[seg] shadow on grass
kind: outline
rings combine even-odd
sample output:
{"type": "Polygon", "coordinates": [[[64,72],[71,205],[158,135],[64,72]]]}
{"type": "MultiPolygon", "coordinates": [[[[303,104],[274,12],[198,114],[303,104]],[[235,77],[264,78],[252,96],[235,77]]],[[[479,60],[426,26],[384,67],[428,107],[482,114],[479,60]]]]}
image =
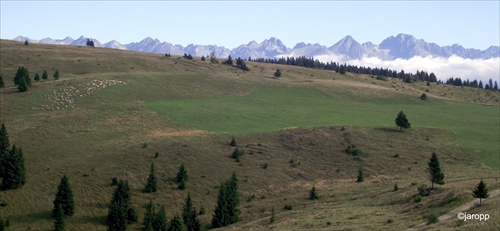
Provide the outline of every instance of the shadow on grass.
{"type": "Polygon", "coordinates": [[[79,219],[78,220],[79,223],[84,224],[102,225],[106,226],[106,217],[108,216],[85,216],[79,219]]]}

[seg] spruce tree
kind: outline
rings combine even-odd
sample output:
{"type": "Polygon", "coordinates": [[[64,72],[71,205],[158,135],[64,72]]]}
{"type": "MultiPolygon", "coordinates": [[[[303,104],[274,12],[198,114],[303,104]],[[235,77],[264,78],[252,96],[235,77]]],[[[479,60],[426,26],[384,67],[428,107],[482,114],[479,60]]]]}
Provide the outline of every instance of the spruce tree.
{"type": "Polygon", "coordinates": [[[281,77],[281,70],[279,69],[277,69],[274,74],[274,77],[277,78],[281,77]]]}
{"type": "Polygon", "coordinates": [[[151,199],[149,203],[146,207],[146,211],[144,215],[143,226],[143,231],[153,231],[153,226],[152,226],[155,219],[155,211],[154,206],[152,202],[152,200],[151,199]]]}
{"type": "Polygon", "coordinates": [[[180,184],[183,179],[186,183],[188,180],[188,175],[187,170],[186,170],[184,165],[182,163],[177,173],[176,178],[176,182],[180,184]]]}
{"type": "Polygon", "coordinates": [[[54,230],[57,231],[63,231],[65,228],[65,219],[63,210],[59,204],[58,207],[53,210],[56,211],[56,214],[53,215],[55,219],[54,226],[54,230]]]}
{"type": "Polygon", "coordinates": [[[480,180],[479,184],[476,187],[473,191],[473,192],[472,196],[480,199],[480,201],[479,205],[481,206],[482,199],[489,198],[488,189],[486,185],[483,181],[484,180],[480,180]]]}
{"type": "Polygon", "coordinates": [[[319,198],[317,194],[317,192],[315,186],[313,186],[309,193],[309,199],[312,200],[318,200],[319,198]]]}
{"type": "Polygon", "coordinates": [[[397,116],[395,120],[396,125],[401,128],[399,129],[402,130],[404,128],[409,128],[411,127],[411,123],[408,120],[405,114],[404,114],[402,110],[397,116]]]}
{"type": "Polygon", "coordinates": [[[167,231],[168,225],[168,221],[166,217],[166,214],[165,207],[162,205],[159,210],[155,215],[153,225],[152,223],[153,230],[158,231],[167,231]]]}
{"type": "Polygon", "coordinates": [[[48,73],[44,70],[42,74],[42,78],[43,80],[47,80],[48,78],[48,73]]]}
{"type": "Polygon", "coordinates": [[[217,202],[215,210],[212,219],[212,225],[214,228],[226,226],[234,223],[239,221],[240,217],[239,202],[240,204],[238,189],[238,181],[235,173],[233,171],[232,177],[221,185],[219,189],[219,193],[217,202]]]}
{"type": "Polygon", "coordinates": [[[28,40],[25,40],[25,41],[24,45],[28,46],[29,45],[28,40]]]}
{"type": "Polygon", "coordinates": [[[182,217],[177,214],[172,219],[170,223],[170,227],[169,227],[168,231],[186,231],[186,227],[185,227],[183,222],[182,217]]]}
{"type": "Polygon", "coordinates": [[[229,145],[232,147],[236,147],[237,145],[235,138],[236,137],[232,137],[231,141],[229,145]]]}
{"type": "Polygon", "coordinates": [[[36,81],[39,81],[40,79],[40,75],[37,73],[39,72],[37,72],[34,77],[35,82],[36,81]]]}
{"type": "Polygon", "coordinates": [[[4,123],[2,123],[0,130],[0,177],[4,176],[3,175],[3,172],[4,158],[8,155],[10,143],[9,142],[8,134],[4,123]]]}
{"type": "Polygon", "coordinates": [[[362,168],[359,168],[357,178],[357,182],[363,182],[364,180],[364,173],[362,168]]]}
{"type": "Polygon", "coordinates": [[[18,149],[14,144],[8,153],[8,154],[4,156],[2,166],[3,164],[3,172],[2,185],[5,190],[11,189],[16,189],[22,187],[26,183],[25,170],[23,154],[21,148],[18,149]]]}
{"type": "Polygon", "coordinates": [[[444,184],[443,178],[444,180],[444,175],[440,167],[440,165],[439,161],[435,152],[434,152],[431,157],[428,163],[428,168],[430,176],[430,179],[432,184],[431,188],[434,189],[434,183],[442,185],[443,184],[444,184]]]}
{"type": "Polygon", "coordinates": [[[127,227],[127,215],[121,204],[117,202],[112,202],[110,203],[108,213],[107,220],[108,231],[125,231],[127,227]]]}
{"type": "Polygon", "coordinates": [[[3,88],[5,88],[5,83],[3,77],[4,76],[0,74],[0,89],[3,88]]]}
{"type": "Polygon", "coordinates": [[[28,85],[25,79],[23,78],[21,78],[18,83],[17,86],[17,87],[19,91],[20,92],[24,92],[28,90],[28,85]]]}
{"type": "Polygon", "coordinates": [[[66,216],[72,216],[74,213],[74,207],[75,207],[74,203],[73,194],[70,186],[69,181],[66,175],[65,175],[61,178],[55,198],[53,202],[54,206],[53,211],[53,217],[57,217],[56,216],[59,211],[56,210],[59,208],[61,208],[66,216]]]}
{"type": "Polygon", "coordinates": [[[108,214],[107,218],[108,230],[112,231],[119,230],[125,230],[128,223],[133,223],[137,221],[137,215],[135,210],[130,204],[131,197],[130,193],[130,189],[127,180],[120,180],[114,193],[109,207],[108,214]]]}
{"type": "Polygon", "coordinates": [[[197,231],[201,230],[201,224],[197,216],[196,210],[193,206],[192,201],[189,192],[186,198],[184,206],[183,205],[182,217],[187,231],[197,231]]]}
{"type": "Polygon", "coordinates": [[[150,172],[147,181],[147,183],[143,191],[147,193],[156,192],[157,190],[157,179],[154,167],[154,162],[151,163],[150,172]]]}
{"type": "Polygon", "coordinates": [[[58,70],[56,68],[56,70],[53,76],[55,80],[59,79],[60,75],[58,70]]]}

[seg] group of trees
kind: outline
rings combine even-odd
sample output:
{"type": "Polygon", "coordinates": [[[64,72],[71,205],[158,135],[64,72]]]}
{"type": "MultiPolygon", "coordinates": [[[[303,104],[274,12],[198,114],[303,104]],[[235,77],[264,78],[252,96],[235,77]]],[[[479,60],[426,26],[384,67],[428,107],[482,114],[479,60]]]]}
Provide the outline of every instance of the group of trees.
{"type": "Polygon", "coordinates": [[[488,82],[487,83],[483,85],[483,83],[480,79],[479,83],[477,80],[470,81],[469,79],[465,80],[463,80],[460,78],[452,78],[454,77],[447,79],[446,84],[450,85],[459,86],[464,86],[476,88],[483,88],[489,90],[499,90],[498,84],[497,81],[494,81],[490,78],[488,82]]]}
{"type": "Polygon", "coordinates": [[[94,47],[94,41],[88,38],[87,39],[86,46],[93,47],[94,47]]]}
{"type": "Polygon", "coordinates": [[[7,130],[3,122],[0,129],[0,177],[2,177],[2,189],[4,190],[17,189],[23,186],[26,182],[26,175],[24,161],[23,153],[21,148],[16,147],[16,145],[12,145],[10,148],[10,144],[7,130]]]}
{"type": "MultiPolygon", "coordinates": [[[[32,83],[28,69],[23,66],[19,66],[17,70],[15,75],[13,79],[14,85],[17,86],[17,87],[20,92],[24,92],[28,90],[28,89],[32,84],[32,83]]],[[[41,77],[40,76],[38,72],[35,74],[34,79],[35,81],[46,80],[48,79],[48,75],[47,71],[44,70],[41,77]]],[[[54,72],[53,77],[55,80],[59,79],[60,75],[59,70],[56,69],[55,74],[54,72]]],[[[0,88],[4,87],[3,77],[1,75],[0,78],[0,88]]]]}
{"type": "MultiPolygon", "coordinates": [[[[250,70],[246,64],[244,60],[239,57],[236,60],[236,67],[240,69],[245,71],[249,71],[250,70]]],[[[222,63],[228,65],[233,66],[233,60],[231,56],[232,55],[227,56],[229,57],[222,63]]]]}
{"type": "Polygon", "coordinates": [[[184,58],[189,60],[193,60],[193,56],[190,54],[184,53],[184,57],[183,55],[184,58]]]}

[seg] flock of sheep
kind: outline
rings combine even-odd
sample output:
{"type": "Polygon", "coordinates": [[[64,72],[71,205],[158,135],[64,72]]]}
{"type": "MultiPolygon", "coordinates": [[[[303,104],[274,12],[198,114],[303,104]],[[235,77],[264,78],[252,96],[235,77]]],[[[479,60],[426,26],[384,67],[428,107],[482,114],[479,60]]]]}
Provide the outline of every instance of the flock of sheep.
{"type": "Polygon", "coordinates": [[[124,85],[126,82],[115,80],[97,80],[93,80],[79,84],[78,83],[78,88],[71,86],[65,87],[67,88],[57,90],[53,90],[52,94],[45,94],[41,96],[47,100],[52,104],[46,104],[39,107],[32,107],[33,110],[69,110],[75,108],[75,98],[82,97],[93,94],[95,89],[104,89],[104,88],[116,85],[124,85]]]}

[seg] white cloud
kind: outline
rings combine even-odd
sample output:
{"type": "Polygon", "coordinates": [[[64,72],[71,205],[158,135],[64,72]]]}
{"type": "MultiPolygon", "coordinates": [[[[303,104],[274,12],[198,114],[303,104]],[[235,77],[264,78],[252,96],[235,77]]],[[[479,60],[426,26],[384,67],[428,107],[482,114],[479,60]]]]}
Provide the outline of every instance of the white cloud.
{"type": "Polygon", "coordinates": [[[365,57],[360,60],[348,60],[341,56],[325,56],[316,56],[315,58],[323,62],[327,62],[332,61],[342,63],[347,63],[353,65],[371,67],[387,68],[399,71],[402,69],[406,72],[410,72],[414,73],[418,70],[425,71],[429,73],[434,72],[439,80],[445,81],[451,77],[459,77],[463,80],[467,79],[472,80],[476,79],[486,83],[490,78],[494,81],[499,81],[500,75],[500,58],[482,59],[466,59],[456,56],[452,56],[448,58],[427,56],[428,57],[421,57],[417,56],[407,60],[403,59],[389,60],[384,60],[374,57],[365,57]]]}

